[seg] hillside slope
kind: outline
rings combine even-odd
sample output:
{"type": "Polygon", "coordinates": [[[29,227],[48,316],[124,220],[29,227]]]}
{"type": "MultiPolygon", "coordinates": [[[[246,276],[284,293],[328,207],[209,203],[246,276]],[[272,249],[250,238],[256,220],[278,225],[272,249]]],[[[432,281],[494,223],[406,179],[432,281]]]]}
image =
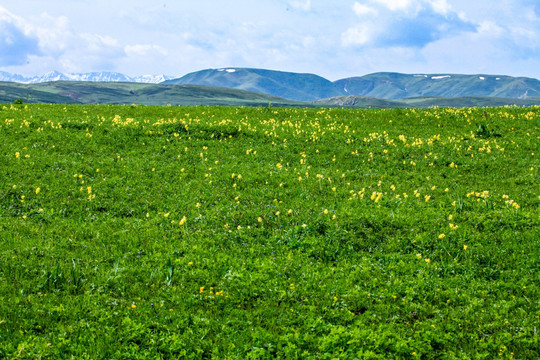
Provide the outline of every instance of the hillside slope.
{"type": "Polygon", "coordinates": [[[317,100],[311,103],[319,106],[361,108],[418,108],[441,107],[453,107],[457,108],[464,107],[493,107],[510,106],[514,105],[519,106],[530,106],[540,104],[540,98],[515,99],[509,98],[487,97],[418,97],[392,100],[355,95],[343,96],[317,100]]]}
{"type": "Polygon", "coordinates": [[[264,106],[271,104],[278,106],[298,106],[300,103],[264,94],[234,89],[189,85],[163,85],[132,83],[102,83],[86,82],[58,81],[53,82],[28,85],[0,82],[0,102],[8,103],[18,98],[22,98],[25,102],[36,103],[92,104],[130,104],[134,103],[148,105],[226,105],[249,106],[264,106]]]}
{"type": "Polygon", "coordinates": [[[540,96],[540,80],[530,78],[496,75],[473,75],[451,74],[413,74],[391,73],[374,73],[365,76],[342,79],[335,82],[338,87],[348,95],[358,95],[389,99],[398,99],[414,97],[434,96],[441,97],[487,96],[507,98],[523,98],[540,96]]]}

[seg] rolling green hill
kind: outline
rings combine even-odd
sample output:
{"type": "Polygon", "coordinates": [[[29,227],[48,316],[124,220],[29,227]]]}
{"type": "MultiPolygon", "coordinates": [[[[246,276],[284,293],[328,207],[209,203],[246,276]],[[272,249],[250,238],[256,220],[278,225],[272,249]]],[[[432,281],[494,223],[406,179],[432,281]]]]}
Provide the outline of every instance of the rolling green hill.
{"type": "Polygon", "coordinates": [[[11,82],[0,82],[0,103],[10,103],[19,98],[24,100],[25,102],[40,103],[73,103],[74,101],[70,97],[61,95],[57,92],[43,91],[36,85],[28,85],[11,82]]]}
{"type": "Polygon", "coordinates": [[[27,85],[4,82],[0,83],[0,102],[8,103],[20,98],[29,103],[97,104],[130,104],[134,103],[148,105],[226,105],[249,106],[265,106],[270,103],[276,106],[298,106],[302,104],[297,102],[284,99],[269,95],[242,90],[204,86],[188,85],[164,85],[129,83],[113,83],[105,82],[99,83],[62,81],[27,85]]]}
{"type": "Polygon", "coordinates": [[[163,84],[181,84],[204,85],[215,86],[240,89],[264,93],[288,99],[300,101],[309,101],[336,96],[344,95],[343,91],[330,81],[314,74],[305,74],[268,70],[260,69],[238,68],[228,68],[226,69],[210,69],[194,72],[177,79],[166,81],[163,84]]]}

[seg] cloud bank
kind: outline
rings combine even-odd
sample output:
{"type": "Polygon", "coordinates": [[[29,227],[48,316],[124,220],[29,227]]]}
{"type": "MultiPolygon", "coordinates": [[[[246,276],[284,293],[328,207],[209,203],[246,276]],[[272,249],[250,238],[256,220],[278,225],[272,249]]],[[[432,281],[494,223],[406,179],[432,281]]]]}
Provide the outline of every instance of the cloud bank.
{"type": "Polygon", "coordinates": [[[16,4],[0,5],[0,70],[35,76],[55,69],[64,72],[117,71],[132,75],[159,73],[180,76],[199,69],[238,66],[316,73],[331,79],[364,74],[375,71],[492,73],[540,77],[540,3],[536,0],[518,0],[494,2],[485,0],[338,0],[330,2],[321,0],[234,0],[227,2],[208,0],[185,2],[126,0],[109,1],[101,0],[47,1],[19,0],[16,4]]]}

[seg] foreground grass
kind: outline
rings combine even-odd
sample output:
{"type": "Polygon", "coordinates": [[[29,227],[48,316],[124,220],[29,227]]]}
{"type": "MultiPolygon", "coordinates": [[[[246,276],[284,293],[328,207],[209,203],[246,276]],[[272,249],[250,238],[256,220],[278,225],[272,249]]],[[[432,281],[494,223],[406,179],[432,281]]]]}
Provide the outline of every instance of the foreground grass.
{"type": "Polygon", "coordinates": [[[482,358],[531,359],[540,358],[537,330],[539,326],[540,200],[538,171],[540,108],[393,110],[372,110],[114,106],[0,105],[0,358],[65,358],[92,359],[155,358],[307,359],[482,358]]]}

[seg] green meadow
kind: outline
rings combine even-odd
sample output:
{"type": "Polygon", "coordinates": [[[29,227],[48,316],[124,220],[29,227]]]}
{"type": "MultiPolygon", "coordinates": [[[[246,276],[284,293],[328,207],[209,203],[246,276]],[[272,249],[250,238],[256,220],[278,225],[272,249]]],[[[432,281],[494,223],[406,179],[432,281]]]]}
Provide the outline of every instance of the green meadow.
{"type": "Polygon", "coordinates": [[[538,359],[540,322],[540,107],[395,109],[303,109],[281,108],[8,104],[0,106],[0,358],[18,359],[538,359]]]}

